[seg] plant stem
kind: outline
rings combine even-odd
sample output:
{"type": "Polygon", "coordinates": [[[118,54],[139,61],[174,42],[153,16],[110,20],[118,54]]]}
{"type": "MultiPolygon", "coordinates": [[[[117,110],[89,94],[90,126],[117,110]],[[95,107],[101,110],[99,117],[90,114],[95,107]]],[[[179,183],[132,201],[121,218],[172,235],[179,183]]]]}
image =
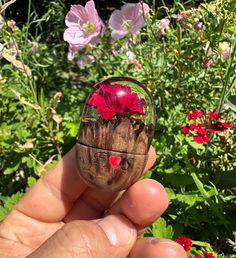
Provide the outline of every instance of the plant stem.
{"type": "Polygon", "coordinates": [[[177,86],[181,87],[181,72],[182,74],[181,68],[181,64],[180,60],[181,56],[181,47],[182,31],[181,27],[178,23],[177,30],[178,46],[178,57],[177,61],[178,69],[178,83],[179,85],[177,86]]]}
{"type": "MultiPolygon", "coordinates": [[[[226,94],[226,90],[230,79],[230,74],[234,58],[236,51],[236,39],[234,39],[234,42],[232,48],[232,52],[229,60],[228,63],[226,70],[224,83],[222,89],[219,103],[218,107],[218,111],[220,112],[222,108],[226,94]]],[[[232,85],[234,85],[233,83],[230,88],[231,91],[232,89],[232,85]]],[[[228,89],[227,95],[230,91],[228,89]]],[[[233,81],[235,80],[234,78],[233,81]]],[[[235,75],[234,76],[235,78],[235,75]]]]}
{"type": "Polygon", "coordinates": [[[188,168],[190,172],[194,182],[198,189],[201,194],[209,205],[212,210],[216,215],[222,222],[222,224],[228,229],[226,230],[230,230],[227,222],[223,215],[219,210],[215,204],[211,199],[208,193],[204,188],[204,186],[200,179],[198,177],[194,170],[194,168],[190,163],[187,157],[185,157],[185,161],[188,168]]]}

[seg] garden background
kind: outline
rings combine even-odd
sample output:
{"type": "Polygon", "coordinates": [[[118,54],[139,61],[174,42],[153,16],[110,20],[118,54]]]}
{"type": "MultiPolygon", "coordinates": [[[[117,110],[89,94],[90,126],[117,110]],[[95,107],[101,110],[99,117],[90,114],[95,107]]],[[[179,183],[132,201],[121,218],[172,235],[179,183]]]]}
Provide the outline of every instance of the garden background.
{"type": "Polygon", "coordinates": [[[151,10],[144,20],[146,24],[135,34],[131,33],[120,39],[112,38],[108,22],[110,15],[116,8],[120,9],[125,2],[119,1],[95,1],[96,8],[105,25],[105,30],[96,45],[87,45],[77,51],[73,60],[68,60],[68,43],[63,40],[63,34],[66,28],[65,17],[73,3],[84,5],[87,1],[40,1],[14,1],[8,6],[1,0],[0,33],[0,201],[0,221],[4,218],[14,205],[47,169],[53,166],[75,143],[81,114],[86,97],[95,83],[109,76],[131,76],[146,85],[154,99],[157,117],[155,135],[152,143],[157,153],[157,163],[145,176],[160,181],[166,188],[170,201],[170,205],[164,216],[147,229],[146,234],[174,239],[182,235],[190,238],[192,242],[188,256],[202,255],[202,249],[217,257],[236,257],[236,208],[235,204],[236,172],[236,140],[235,125],[236,99],[235,94],[236,0],[196,1],[191,0],[183,1],[146,1],[151,10]]]}

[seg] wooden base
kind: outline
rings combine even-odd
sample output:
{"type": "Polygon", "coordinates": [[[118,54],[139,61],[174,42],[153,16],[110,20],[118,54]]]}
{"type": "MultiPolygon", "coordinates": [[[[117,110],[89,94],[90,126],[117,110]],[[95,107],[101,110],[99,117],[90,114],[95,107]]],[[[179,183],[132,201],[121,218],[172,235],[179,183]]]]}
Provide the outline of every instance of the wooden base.
{"type": "Polygon", "coordinates": [[[131,185],[138,180],[138,179],[142,174],[146,164],[148,156],[147,155],[141,155],[122,152],[113,151],[96,148],[77,143],[76,151],[76,155],[78,168],[79,173],[81,177],[89,186],[105,191],[119,191],[127,188],[131,185]],[[115,166],[111,164],[110,159],[112,157],[118,157],[120,163],[115,166]]]}

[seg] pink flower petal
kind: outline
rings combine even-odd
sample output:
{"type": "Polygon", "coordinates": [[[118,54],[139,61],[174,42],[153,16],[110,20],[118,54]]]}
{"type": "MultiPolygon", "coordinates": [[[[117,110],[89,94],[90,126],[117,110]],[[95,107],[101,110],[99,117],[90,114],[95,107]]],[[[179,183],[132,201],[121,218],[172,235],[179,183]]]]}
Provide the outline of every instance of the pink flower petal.
{"type": "Polygon", "coordinates": [[[110,28],[114,30],[119,30],[117,31],[121,30],[121,31],[123,30],[122,25],[123,22],[122,17],[122,12],[119,10],[115,10],[111,15],[108,23],[110,28]]]}
{"type": "Polygon", "coordinates": [[[87,21],[87,14],[84,7],[80,5],[72,5],[70,10],[66,16],[65,21],[66,25],[69,27],[73,26],[77,26],[81,20],[82,23],[87,21]]]}
{"type": "Polygon", "coordinates": [[[89,18],[90,22],[92,22],[95,28],[99,27],[99,30],[101,26],[100,21],[100,19],[98,15],[97,11],[95,7],[94,1],[92,0],[91,0],[86,3],[85,8],[87,15],[88,16],[87,19],[89,18]]]}

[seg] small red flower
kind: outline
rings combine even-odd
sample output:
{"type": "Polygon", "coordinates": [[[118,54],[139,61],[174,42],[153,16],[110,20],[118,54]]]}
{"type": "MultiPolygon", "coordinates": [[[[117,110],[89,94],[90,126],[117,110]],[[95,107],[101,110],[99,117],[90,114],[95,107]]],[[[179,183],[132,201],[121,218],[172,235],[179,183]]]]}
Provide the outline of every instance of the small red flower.
{"type": "Polygon", "coordinates": [[[215,111],[211,112],[206,113],[206,116],[211,119],[219,119],[221,115],[217,112],[215,111]]]}
{"type": "Polygon", "coordinates": [[[195,120],[200,117],[203,113],[204,112],[199,111],[201,110],[196,109],[190,112],[189,111],[187,117],[188,115],[188,120],[195,120]]]}
{"type": "Polygon", "coordinates": [[[183,247],[185,251],[189,251],[192,244],[192,240],[189,238],[185,236],[182,235],[175,239],[175,241],[179,244],[183,246],[181,247],[183,247]]]}
{"type": "Polygon", "coordinates": [[[204,250],[202,251],[204,255],[204,258],[215,258],[215,257],[212,253],[208,253],[208,252],[204,250]]]}
{"type": "Polygon", "coordinates": [[[217,132],[226,131],[224,130],[230,129],[234,126],[226,122],[217,121],[217,122],[211,124],[210,127],[210,132],[214,133],[217,132]]]}
{"type": "Polygon", "coordinates": [[[205,125],[200,123],[196,124],[190,124],[189,128],[190,126],[190,130],[193,130],[191,131],[196,130],[197,131],[201,129],[205,129],[205,125]]]}
{"type": "Polygon", "coordinates": [[[198,254],[199,255],[197,255],[193,258],[202,258],[202,256],[198,254]]]}
{"type": "Polygon", "coordinates": [[[89,107],[97,107],[97,113],[101,115],[103,119],[108,120],[118,114],[130,114],[128,115],[137,114],[145,114],[141,106],[145,104],[145,99],[139,99],[137,93],[132,92],[130,87],[118,84],[112,85],[108,85],[100,84],[98,89],[89,96],[86,103],[89,107]]]}
{"type": "Polygon", "coordinates": [[[197,134],[198,135],[194,135],[193,138],[195,142],[199,144],[206,143],[211,139],[206,135],[204,133],[203,135],[197,134]]]}
{"type": "Polygon", "coordinates": [[[189,134],[190,130],[189,126],[188,125],[181,128],[182,133],[187,134],[185,135],[189,134]]]}
{"type": "Polygon", "coordinates": [[[205,135],[209,132],[206,130],[201,128],[197,130],[197,133],[200,135],[205,135]]]}

